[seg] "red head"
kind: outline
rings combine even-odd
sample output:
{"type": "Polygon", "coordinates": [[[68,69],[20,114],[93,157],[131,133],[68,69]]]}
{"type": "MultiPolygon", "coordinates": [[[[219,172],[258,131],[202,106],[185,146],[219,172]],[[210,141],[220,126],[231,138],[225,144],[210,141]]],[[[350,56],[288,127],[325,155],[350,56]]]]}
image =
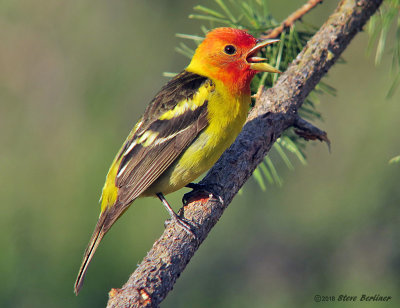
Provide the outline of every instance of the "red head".
{"type": "Polygon", "coordinates": [[[255,74],[260,71],[271,72],[280,72],[266,63],[260,63],[263,59],[255,56],[260,49],[269,44],[278,40],[272,40],[260,42],[245,31],[231,28],[216,28],[208,33],[205,39],[198,47],[187,70],[206,76],[212,79],[221,81],[227,86],[233,90],[244,91],[249,92],[250,83],[255,74]]]}

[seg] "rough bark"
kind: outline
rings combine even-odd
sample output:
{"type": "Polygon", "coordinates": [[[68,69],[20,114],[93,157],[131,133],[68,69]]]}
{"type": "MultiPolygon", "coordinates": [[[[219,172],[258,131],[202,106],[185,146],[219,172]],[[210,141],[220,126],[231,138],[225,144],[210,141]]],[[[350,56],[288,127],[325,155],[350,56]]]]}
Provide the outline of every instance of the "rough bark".
{"type": "Polygon", "coordinates": [[[372,14],[378,9],[383,0],[342,0],[335,11],[289,67],[281,76],[274,87],[262,92],[249,116],[245,127],[235,142],[223,155],[217,163],[208,173],[201,183],[213,188],[214,195],[219,198],[206,197],[188,203],[184,208],[184,217],[195,226],[196,239],[174,224],[168,225],[161,237],[157,240],[142,262],[121,289],[112,289],[109,294],[109,301],[107,307],[157,307],[172,289],[177,279],[226,208],[284,130],[299,123],[297,112],[307,96],[335,62],[354,36],[359,32],[372,14]]]}

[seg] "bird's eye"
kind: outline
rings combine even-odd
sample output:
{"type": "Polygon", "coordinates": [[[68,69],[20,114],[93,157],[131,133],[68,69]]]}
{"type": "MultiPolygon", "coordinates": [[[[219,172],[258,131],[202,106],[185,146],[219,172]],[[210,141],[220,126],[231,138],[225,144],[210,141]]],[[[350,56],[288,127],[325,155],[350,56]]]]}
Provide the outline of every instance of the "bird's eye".
{"type": "Polygon", "coordinates": [[[224,52],[229,55],[232,55],[236,53],[236,49],[235,46],[231,45],[226,45],[224,49],[224,52]]]}

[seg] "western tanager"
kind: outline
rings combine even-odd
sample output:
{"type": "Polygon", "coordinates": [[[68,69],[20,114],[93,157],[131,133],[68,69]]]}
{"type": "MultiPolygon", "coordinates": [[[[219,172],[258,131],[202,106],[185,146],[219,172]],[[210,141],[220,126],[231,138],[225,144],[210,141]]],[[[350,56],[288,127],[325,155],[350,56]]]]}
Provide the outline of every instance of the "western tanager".
{"type": "Polygon", "coordinates": [[[113,162],[107,175],[101,198],[101,211],[96,227],[85,252],[83,260],[75,285],[75,294],[79,293],[89,264],[101,240],[114,223],[128,208],[136,198],[146,196],[157,196],[168,209],[174,221],[186,229],[188,225],[177,217],[168,204],[163,195],[176,191],[194,180],[211,167],[228,147],[232,144],[244,125],[251,101],[250,94],[250,82],[257,72],[280,72],[256,55],[260,49],[278,40],[259,41],[245,31],[231,28],[218,28],[209,32],[197,49],[188,67],[165,85],[147,107],[142,117],[132,130],[113,162]]]}

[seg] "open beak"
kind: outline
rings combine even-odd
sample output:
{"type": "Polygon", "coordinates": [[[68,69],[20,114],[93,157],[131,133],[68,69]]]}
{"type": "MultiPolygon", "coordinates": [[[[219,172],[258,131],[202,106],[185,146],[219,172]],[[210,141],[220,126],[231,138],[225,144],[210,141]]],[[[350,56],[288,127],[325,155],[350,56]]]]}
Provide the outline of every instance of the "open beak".
{"type": "Polygon", "coordinates": [[[254,70],[262,72],[280,73],[282,72],[272,66],[262,61],[266,61],[267,59],[260,57],[256,56],[259,51],[264,47],[268,45],[280,41],[277,39],[272,39],[268,40],[265,40],[258,43],[249,51],[246,57],[246,59],[249,64],[251,69],[254,70]]]}

